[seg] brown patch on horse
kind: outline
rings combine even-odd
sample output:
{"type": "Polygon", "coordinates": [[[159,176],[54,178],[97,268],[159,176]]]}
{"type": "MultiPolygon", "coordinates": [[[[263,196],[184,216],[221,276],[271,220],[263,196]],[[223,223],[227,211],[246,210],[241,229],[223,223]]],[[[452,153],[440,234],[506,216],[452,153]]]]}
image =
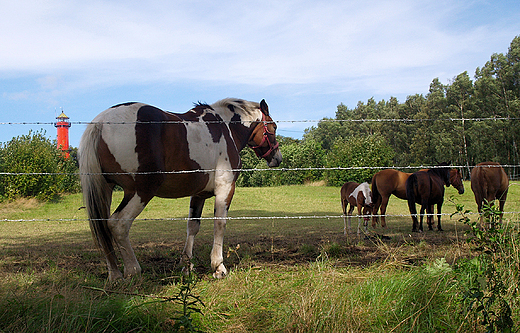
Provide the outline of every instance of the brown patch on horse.
{"type": "Polygon", "coordinates": [[[110,151],[107,144],[101,136],[99,141],[98,148],[98,155],[101,162],[101,169],[107,182],[113,185],[118,184],[127,188],[132,189],[134,182],[132,176],[122,169],[121,165],[117,162],[114,156],[110,151]]]}
{"type": "MultiPolygon", "coordinates": [[[[478,209],[481,214],[483,205],[486,200],[490,204],[494,203],[495,200],[499,200],[499,209],[502,213],[507,198],[509,183],[508,176],[500,164],[495,162],[483,162],[476,165],[477,166],[471,170],[471,188],[474,194],[478,209]]],[[[500,216],[500,222],[502,219],[502,214],[500,216]]],[[[481,217],[481,224],[483,221],[481,217]]]]}
{"type": "MultiPolygon", "coordinates": [[[[201,166],[196,162],[190,159],[188,145],[185,139],[187,135],[187,130],[184,124],[175,121],[183,121],[178,115],[168,114],[169,123],[162,124],[162,138],[164,153],[164,171],[169,172],[173,171],[192,170],[200,170],[201,166]]],[[[209,180],[209,174],[202,172],[195,172],[191,173],[166,173],[164,180],[157,192],[156,196],[167,198],[176,198],[198,194],[204,189],[209,180]]]]}

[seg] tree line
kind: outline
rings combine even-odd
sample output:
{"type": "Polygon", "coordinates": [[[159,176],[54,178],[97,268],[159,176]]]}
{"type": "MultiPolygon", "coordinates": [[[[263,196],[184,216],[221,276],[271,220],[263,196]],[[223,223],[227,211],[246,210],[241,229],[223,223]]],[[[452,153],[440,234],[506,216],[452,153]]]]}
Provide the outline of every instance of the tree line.
{"type": "MultiPolygon", "coordinates": [[[[281,168],[304,169],[296,171],[243,171],[237,182],[239,186],[259,186],[297,184],[320,181],[335,186],[340,186],[347,181],[369,181],[376,172],[378,167],[435,165],[449,160],[454,165],[466,166],[463,174],[468,177],[470,167],[482,161],[493,161],[508,165],[520,165],[520,35],[512,40],[507,54],[495,53],[482,68],[476,69],[472,80],[466,71],[458,75],[447,84],[442,84],[438,78],[432,79],[427,95],[417,94],[408,96],[403,103],[392,97],[388,100],[360,102],[352,110],[342,103],[338,105],[334,118],[324,118],[315,126],[306,129],[302,139],[277,136],[284,159],[281,168]],[[337,168],[368,167],[359,169],[337,170],[337,168]]],[[[44,132],[31,132],[0,145],[0,200],[28,196],[48,200],[62,193],[79,191],[76,149],[72,150],[71,159],[65,160],[61,152],[56,149],[56,142],[47,138],[44,132]],[[21,175],[8,173],[32,173],[49,173],[45,175],[21,175]]],[[[265,161],[259,160],[251,149],[244,149],[241,154],[244,169],[266,169],[265,161]]],[[[508,168],[511,177],[516,177],[515,168],[508,168]]]]}
{"type": "MultiPolygon", "coordinates": [[[[512,40],[507,54],[495,53],[483,67],[476,69],[472,80],[466,71],[458,75],[447,84],[442,84],[438,78],[433,79],[426,95],[419,94],[411,95],[401,104],[396,98],[378,101],[371,98],[365,103],[360,101],[353,110],[342,104],[338,105],[334,118],[324,118],[317,125],[307,129],[302,140],[280,138],[284,160],[282,167],[288,168],[311,167],[361,166],[373,167],[434,165],[449,161],[454,165],[466,166],[462,172],[468,178],[470,167],[484,161],[493,161],[508,165],[519,165],[520,158],[520,35],[512,40]]],[[[309,181],[324,180],[333,185],[340,185],[346,181],[369,181],[377,169],[366,170],[314,171],[254,173],[241,176],[241,185],[256,186],[262,184],[291,184],[309,181]]],[[[262,166],[248,159],[250,152],[244,152],[244,167],[249,168],[262,166]]],[[[515,177],[515,168],[509,168],[510,176],[515,177]]]]}

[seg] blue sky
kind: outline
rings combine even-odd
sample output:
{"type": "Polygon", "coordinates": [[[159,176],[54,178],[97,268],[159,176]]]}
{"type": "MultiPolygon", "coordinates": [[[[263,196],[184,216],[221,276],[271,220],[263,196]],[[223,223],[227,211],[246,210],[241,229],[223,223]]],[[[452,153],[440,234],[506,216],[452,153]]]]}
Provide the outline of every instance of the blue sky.
{"type": "MultiPolygon", "coordinates": [[[[377,0],[345,1],[290,0],[286,1],[102,1],[102,0],[2,1],[2,19],[0,25],[0,123],[39,122],[50,123],[63,110],[73,123],[70,132],[71,146],[77,146],[86,125],[73,122],[88,122],[105,109],[120,102],[141,101],[174,112],[185,112],[197,101],[212,103],[227,96],[259,101],[266,98],[274,119],[280,121],[278,134],[300,138],[304,130],[316,123],[295,121],[334,117],[337,105],[342,103],[352,108],[360,101],[388,99],[393,96],[403,102],[409,94],[426,93],[434,77],[445,83],[466,70],[472,77],[475,69],[483,66],[493,53],[506,53],[513,38],[520,34],[520,1],[430,1],[414,0],[392,1],[377,0]]],[[[56,136],[53,125],[13,125],[0,125],[0,142],[7,142],[13,137],[43,128],[50,138],[56,136]]]]}

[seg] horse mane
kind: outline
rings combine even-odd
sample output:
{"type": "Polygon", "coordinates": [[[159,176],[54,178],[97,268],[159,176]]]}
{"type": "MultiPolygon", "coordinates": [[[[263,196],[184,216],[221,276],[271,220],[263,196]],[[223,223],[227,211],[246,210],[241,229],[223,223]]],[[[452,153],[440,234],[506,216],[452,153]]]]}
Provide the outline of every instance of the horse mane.
{"type": "Polygon", "coordinates": [[[238,114],[243,122],[253,122],[258,121],[262,119],[262,114],[260,110],[260,104],[256,102],[248,101],[242,99],[232,98],[226,98],[213,103],[215,104],[208,105],[212,108],[225,120],[231,120],[235,114],[238,114]]]}
{"type": "Polygon", "coordinates": [[[450,169],[449,164],[450,163],[444,162],[438,165],[440,167],[430,169],[429,171],[437,175],[448,185],[450,184],[449,173],[450,169]]]}

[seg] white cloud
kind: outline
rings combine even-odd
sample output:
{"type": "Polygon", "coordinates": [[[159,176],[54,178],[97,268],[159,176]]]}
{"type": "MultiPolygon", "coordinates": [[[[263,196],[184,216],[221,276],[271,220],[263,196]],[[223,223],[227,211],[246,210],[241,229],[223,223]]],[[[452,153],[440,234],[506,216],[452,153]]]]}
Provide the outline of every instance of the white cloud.
{"type": "Polygon", "coordinates": [[[376,82],[378,76],[387,77],[405,75],[403,71],[418,70],[467,62],[464,56],[496,37],[497,31],[477,24],[463,29],[455,25],[459,16],[475,3],[453,4],[449,1],[433,2],[408,0],[396,1],[246,1],[239,4],[204,1],[114,2],[97,0],[91,1],[39,1],[22,0],[7,3],[0,26],[0,72],[40,73],[44,75],[69,75],[84,81],[83,84],[123,84],[132,80],[145,81],[190,79],[195,80],[211,80],[234,83],[267,85],[280,84],[310,84],[336,81],[344,86],[346,80],[359,81],[384,91],[376,82]]]}

